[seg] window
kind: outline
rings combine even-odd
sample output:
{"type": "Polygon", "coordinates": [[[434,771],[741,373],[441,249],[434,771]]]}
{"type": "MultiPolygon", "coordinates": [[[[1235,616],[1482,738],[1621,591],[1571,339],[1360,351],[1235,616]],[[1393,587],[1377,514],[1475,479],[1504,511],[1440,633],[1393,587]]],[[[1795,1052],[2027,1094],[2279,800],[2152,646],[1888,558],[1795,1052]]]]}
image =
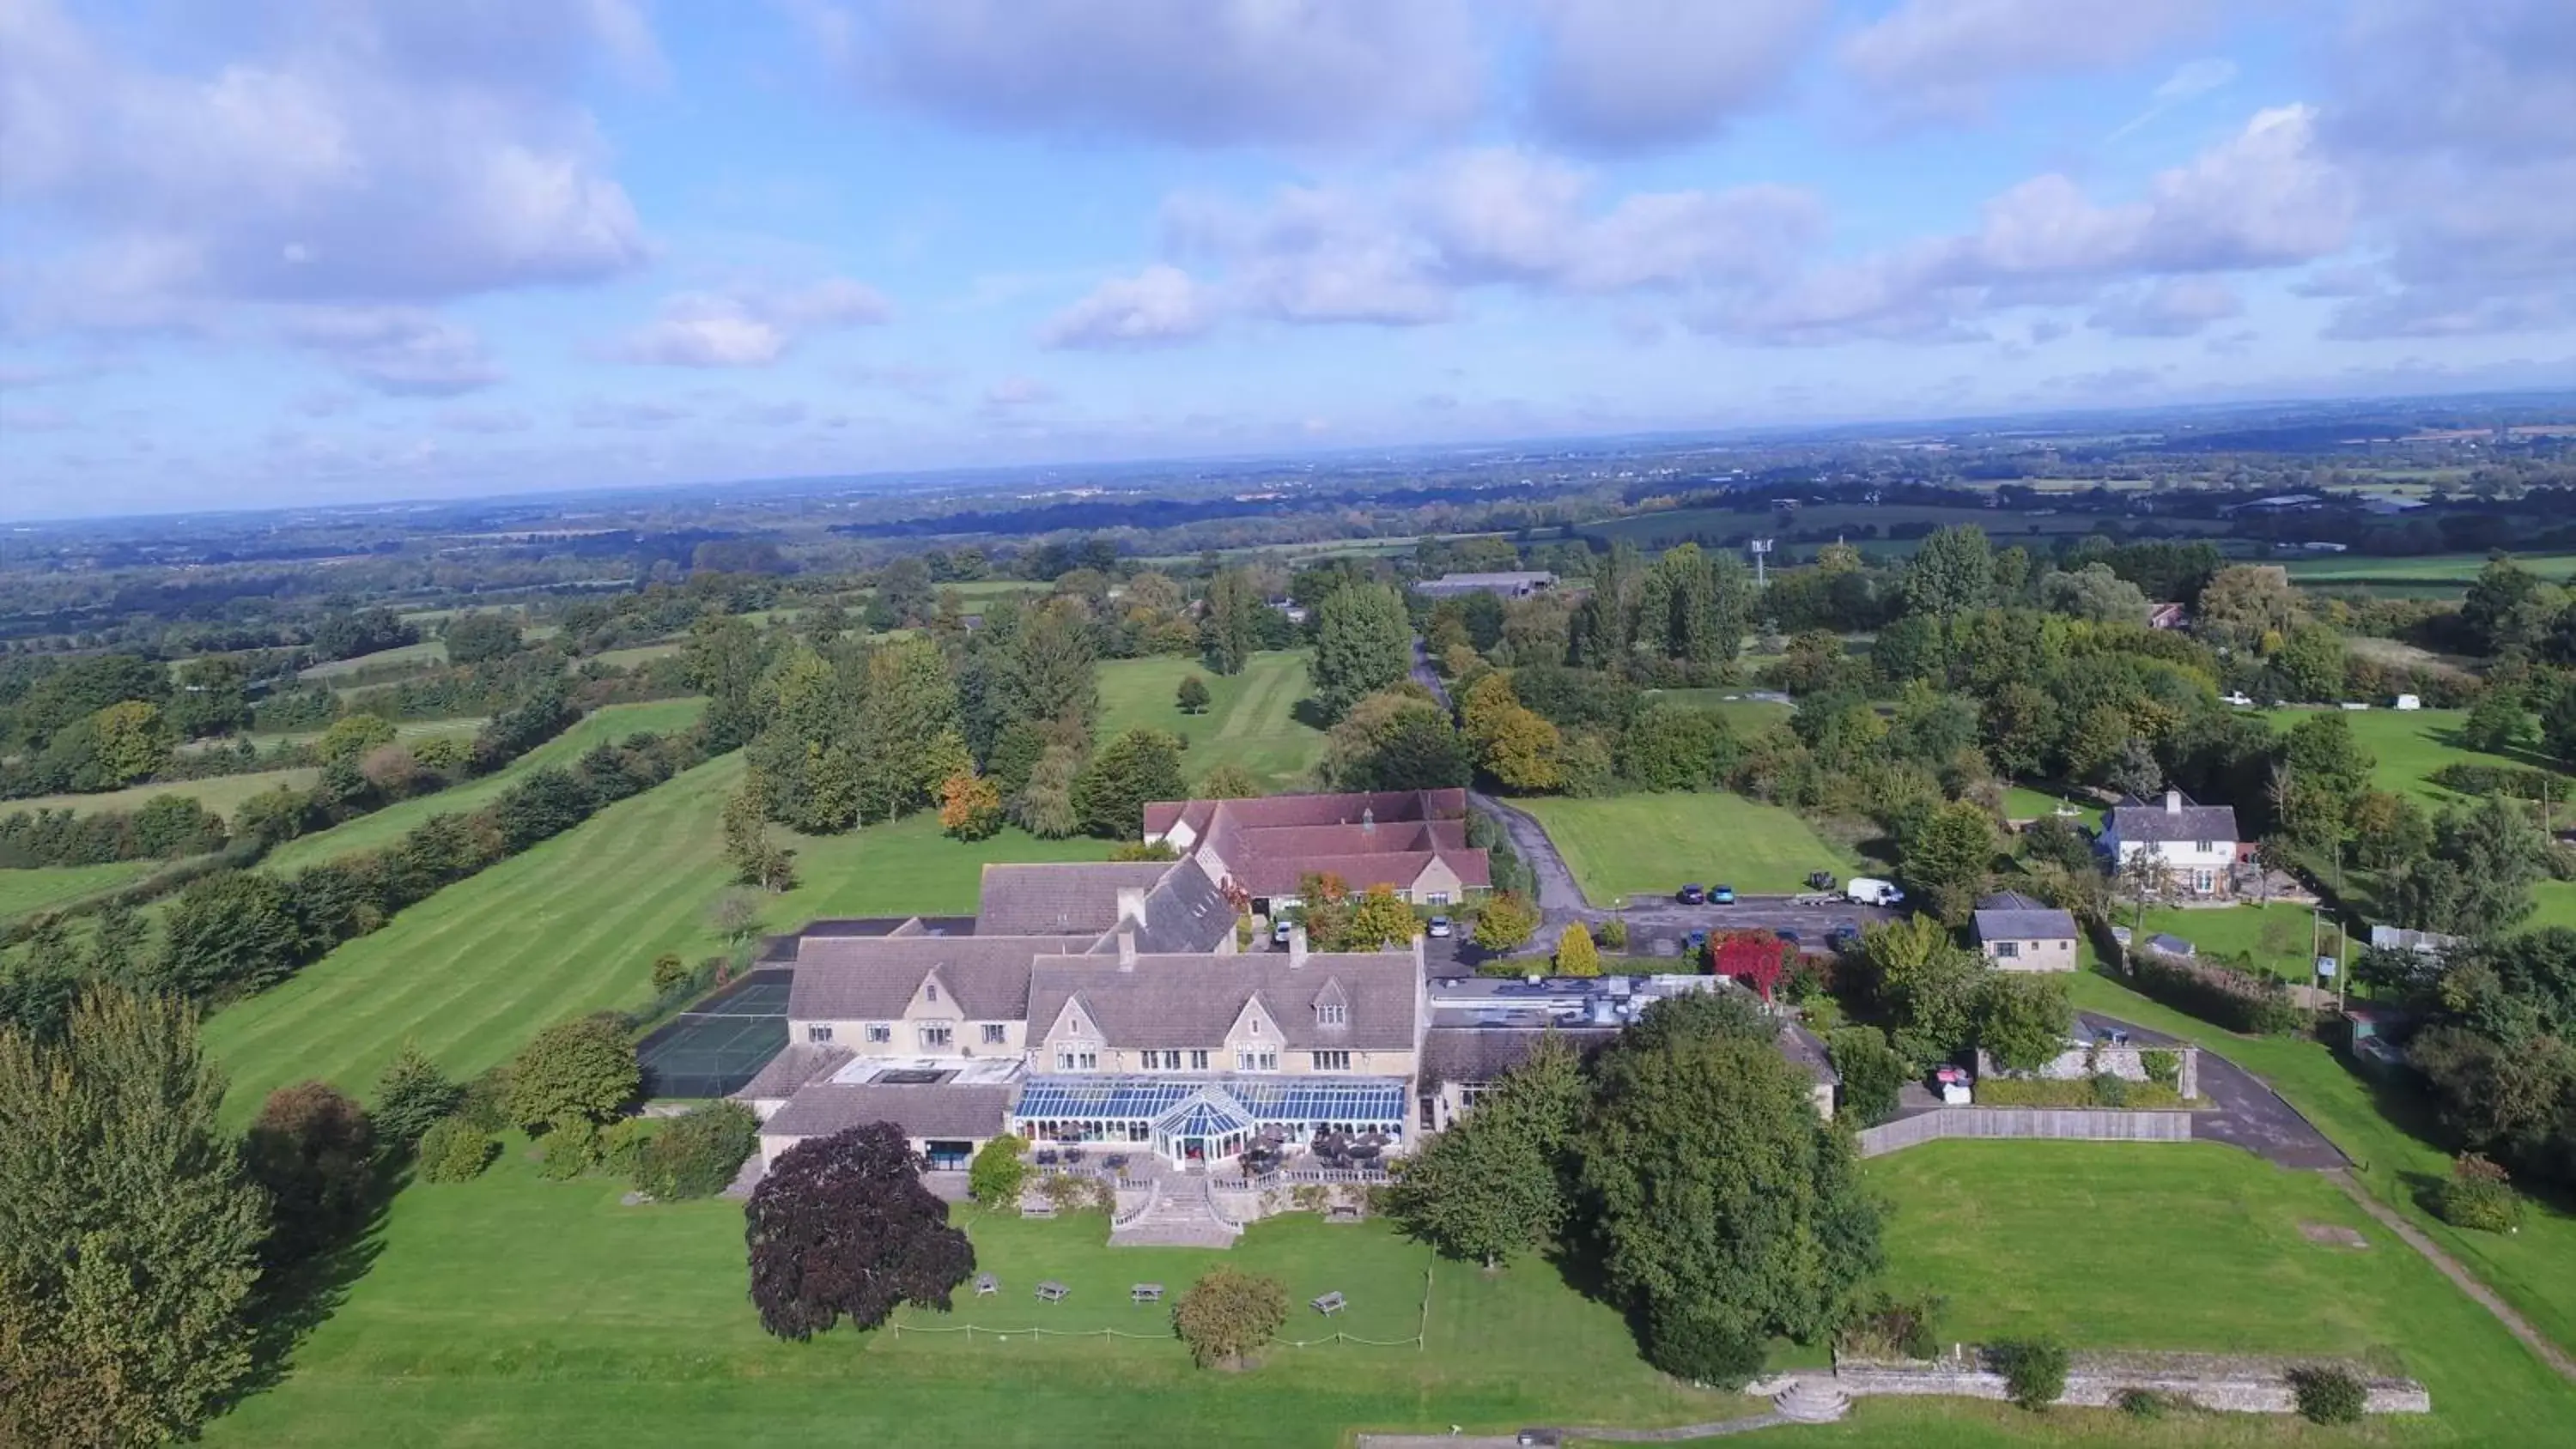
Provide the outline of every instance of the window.
{"type": "Polygon", "coordinates": [[[939,989],[935,982],[925,982],[923,992],[925,1001],[935,1003],[940,1000],[939,989]]]}
{"type": "Polygon", "coordinates": [[[1074,1060],[1072,1052],[1060,1051],[1055,1055],[1056,1071],[1068,1073],[1074,1070],[1074,1060]]]}
{"type": "Polygon", "coordinates": [[[1007,1042],[1007,1026],[1002,1023],[984,1023],[981,1028],[981,1039],[985,1045],[1001,1045],[1007,1042]]]}
{"type": "Polygon", "coordinates": [[[1451,904],[1451,898],[1448,892],[1429,892],[1424,897],[1424,904],[1432,906],[1446,906],[1451,904]]]}
{"type": "Polygon", "coordinates": [[[865,1039],[871,1043],[890,1043],[892,1033],[890,1024],[870,1024],[865,1029],[865,1039]]]}
{"type": "Polygon", "coordinates": [[[1256,1037],[1261,1036],[1261,1020],[1257,1017],[1253,1017],[1248,1024],[1247,1034],[1256,1037]]]}
{"type": "Polygon", "coordinates": [[[1317,1007],[1318,1025],[1335,1027],[1345,1025],[1347,1021],[1347,1005],[1339,1000],[1320,1003],[1317,1007]]]}
{"type": "Polygon", "coordinates": [[[919,1041],[925,1049],[946,1049],[953,1043],[953,1027],[947,1023],[923,1025],[919,1030],[919,1041]]]}
{"type": "Polygon", "coordinates": [[[1190,1069],[1196,1071],[1207,1071],[1210,1066],[1210,1053],[1206,1050],[1192,1050],[1190,1054],[1190,1069]]]}
{"type": "Polygon", "coordinates": [[[1994,943],[1995,956],[1999,959],[2013,959],[2019,956],[2019,943],[2011,941],[2001,941],[1994,943]]]}
{"type": "Polygon", "coordinates": [[[830,1024],[809,1024],[807,1031],[807,1040],[811,1043],[828,1043],[833,1040],[834,1030],[830,1024]]]}
{"type": "Polygon", "coordinates": [[[1255,1051],[1245,1050],[1236,1052],[1236,1070],[1245,1072],[1258,1071],[1276,1071],[1278,1067],[1278,1057],[1276,1051],[1255,1051]]]}
{"type": "Polygon", "coordinates": [[[2195,892],[2207,894],[2215,889],[2215,874],[2206,868],[2193,872],[2193,888],[2195,892]]]}
{"type": "Polygon", "coordinates": [[[2205,840],[2195,842],[2195,851],[2204,855],[2215,853],[2217,848],[2215,842],[2205,840]]]}
{"type": "Polygon", "coordinates": [[[1076,1069],[1084,1071],[1093,1071],[1098,1069],[1098,1056],[1096,1051],[1084,1050],[1075,1053],[1076,1069]]]}
{"type": "Polygon", "coordinates": [[[1346,1071],[1350,1069],[1350,1053],[1346,1050],[1315,1051],[1311,1055],[1311,1067],[1317,1071],[1346,1071]]]}

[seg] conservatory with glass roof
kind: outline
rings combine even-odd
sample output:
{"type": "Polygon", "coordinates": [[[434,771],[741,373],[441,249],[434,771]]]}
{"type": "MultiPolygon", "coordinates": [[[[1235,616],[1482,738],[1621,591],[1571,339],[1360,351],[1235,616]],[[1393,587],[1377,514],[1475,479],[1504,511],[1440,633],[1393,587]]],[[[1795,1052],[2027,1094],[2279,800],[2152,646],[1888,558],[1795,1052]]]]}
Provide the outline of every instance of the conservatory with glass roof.
{"type": "Polygon", "coordinates": [[[1277,1145],[1309,1143],[1319,1136],[1377,1134],[1396,1152],[1405,1126],[1409,1086],[1402,1078],[1265,1076],[1177,1077],[1040,1075],[1026,1079],[1012,1113],[1012,1130],[1034,1143],[1144,1143],[1172,1163],[1232,1161],[1258,1141],[1277,1145]]]}

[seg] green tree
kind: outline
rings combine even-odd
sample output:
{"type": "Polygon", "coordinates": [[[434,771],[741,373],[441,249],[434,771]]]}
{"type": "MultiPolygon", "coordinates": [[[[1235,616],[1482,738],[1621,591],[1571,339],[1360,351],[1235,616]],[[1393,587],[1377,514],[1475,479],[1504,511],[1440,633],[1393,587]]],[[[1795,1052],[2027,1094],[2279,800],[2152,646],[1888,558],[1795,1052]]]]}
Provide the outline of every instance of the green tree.
{"type": "Polygon", "coordinates": [[[227,734],[247,727],[251,720],[245,671],[239,661],[226,655],[205,655],[185,661],[177,671],[173,693],[166,712],[172,726],[182,738],[198,739],[227,734]]]}
{"type": "Polygon", "coordinates": [[[813,649],[800,642],[789,647],[758,686],[756,696],[763,723],[745,751],[766,817],[810,834],[837,833],[859,821],[863,806],[862,742],[857,706],[861,687],[813,649]]]}
{"type": "Polygon", "coordinates": [[[1861,940],[1861,958],[1880,1006],[1902,1025],[1893,1036],[1898,1050],[1918,1066],[1929,1066],[1953,1055],[1971,1039],[1983,981],[1990,969],[1978,955],[1957,946],[1934,919],[1919,916],[1866,928],[1861,940]]]}
{"type": "Polygon", "coordinates": [[[266,1099],[246,1138],[244,1156],[248,1173],[269,1195],[273,1217],[266,1253],[273,1263],[298,1263],[349,1238],[363,1221],[371,1200],[375,1135],[367,1115],[355,1100],[325,1083],[315,1081],[276,1090],[266,1099]]]}
{"type": "Polygon", "coordinates": [[[2151,604],[2140,587],[2117,576],[2107,564],[2095,561],[2073,572],[2051,572],[2041,577],[2039,595],[2041,606],[2049,611],[2095,622],[2146,625],[2151,604]]]}
{"type": "Polygon", "coordinates": [[[381,1141],[402,1148],[418,1142],[433,1124],[462,1107],[465,1095],[464,1087],[447,1076],[416,1045],[408,1043],[377,1080],[376,1105],[371,1117],[381,1141]]]}
{"type": "Polygon", "coordinates": [[[1601,973],[1601,961],[1598,949],[1586,925],[1579,921],[1569,924],[1561,935],[1554,960],[1556,974],[1572,977],[1595,977],[1601,973]]]}
{"type": "Polygon", "coordinates": [[[1014,818],[1033,835],[1049,839],[1067,838],[1082,831],[1082,822],[1075,803],[1075,790],[1080,764],[1078,753],[1069,744],[1046,745],[1032,770],[1027,783],[1012,804],[1014,818]]]}
{"type": "Polygon", "coordinates": [[[1005,1133],[990,1140],[975,1155],[969,1165],[969,1194],[977,1204],[990,1210],[1017,1205],[1031,1170],[1022,1157],[1029,1144],[1016,1136],[1005,1133]]]}
{"type": "Polygon", "coordinates": [[[893,641],[870,651],[866,667],[867,686],[858,715],[858,753],[865,815],[882,821],[928,804],[956,765],[962,720],[955,676],[937,645],[926,636],[893,641]]]}
{"type": "Polygon", "coordinates": [[[507,613],[470,611],[449,619],[442,636],[449,659],[456,664],[471,665],[502,658],[519,651],[522,646],[521,630],[517,620],[507,613]]]}
{"type": "Polygon", "coordinates": [[[1150,802],[1181,799],[1187,794],[1180,767],[1181,745],[1177,738],[1163,731],[1141,728],[1129,731],[1100,749],[1074,782],[1071,802],[1084,831],[1111,839],[1134,839],[1142,834],[1143,807],[1150,802]]]}
{"type": "Polygon", "coordinates": [[[619,1019],[612,1015],[594,1015],[556,1024],[540,1032],[520,1053],[510,1068],[505,1104],[511,1120],[530,1128],[576,1122],[597,1123],[613,1117],[633,1099],[641,1083],[636,1055],[619,1019]]]}
{"type": "Polygon", "coordinates": [[[2392,909],[2402,925],[2449,934],[2488,935],[2504,933],[2534,911],[2532,888],[2548,866],[2548,840],[2515,802],[2491,795],[2466,811],[2445,810],[2434,826],[2431,856],[2404,870],[2391,894],[2392,909]]]}
{"type": "Polygon", "coordinates": [[[700,724],[711,753],[721,753],[741,747],[757,734],[764,723],[757,691],[768,664],[768,646],[756,629],[742,617],[709,612],[696,621],[680,655],[683,678],[710,701],[700,724]]]}
{"type": "Polygon", "coordinates": [[[253,1332],[245,1316],[269,1219],[262,1191],[243,1174],[233,1135],[218,1120],[223,1078],[203,1056],[194,1011],[177,1004],[101,989],[81,999],[59,1044],[42,1045],[16,1029],[0,1027],[0,1387],[0,1443],[75,1446],[156,1444],[188,1436],[226,1401],[253,1367],[253,1332]]]}
{"type": "Polygon", "coordinates": [[[1479,908],[1472,937],[1475,944],[1489,953],[1507,954],[1527,942],[1540,926],[1542,918],[1536,906],[1518,893],[1498,892],[1486,898],[1479,908]]]}
{"type": "Polygon", "coordinates": [[[1915,1076],[1909,1063],[1889,1045],[1886,1035],[1874,1026],[1856,1026],[1834,1029],[1828,1041],[1829,1060],[1840,1080],[1840,1116],[1861,1127],[1874,1125],[1895,1116],[1902,1087],[1915,1076]]]}
{"type": "Polygon", "coordinates": [[[1248,573],[1240,568],[1227,568],[1211,576],[1205,594],[1206,609],[1200,628],[1200,642],[1205,664],[1213,672],[1225,676],[1240,673],[1261,641],[1261,614],[1268,608],[1248,573]]]}
{"type": "Polygon", "coordinates": [[[94,733],[94,782],[99,789],[117,789],[153,775],[169,762],[176,736],[156,703],[128,699],[102,709],[89,719],[94,733]]]}
{"type": "Polygon", "coordinates": [[[325,761],[356,761],[371,752],[396,740],[399,732],[390,721],[371,713],[357,713],[344,716],[332,723],[314,743],[315,754],[325,761]]]}
{"type": "Polygon", "coordinates": [[[1733,761],[1738,748],[1725,719],[1715,711],[1659,702],[1646,708],[1620,738],[1617,767],[1622,776],[1649,790],[1681,790],[1705,788],[1715,782],[1733,761]]]}
{"type": "Polygon", "coordinates": [[[2066,1050],[2073,1015],[2064,982],[2054,977],[2012,972],[1989,972],[1980,993],[1976,1034],[1979,1047],[2008,1070],[2027,1072],[2038,1070],[2066,1050]]]}
{"type": "Polygon", "coordinates": [[[2339,633],[2323,624],[2305,624],[2293,629],[2270,660],[2291,698],[2315,701],[2337,701],[2345,694],[2348,666],[2346,648],[2339,633]]]}
{"type": "Polygon", "coordinates": [[[1195,673],[1184,677],[1176,687],[1176,703],[1179,710],[1186,714],[1204,713],[1210,706],[1211,694],[1205,681],[1195,673]]]}
{"type": "Polygon", "coordinates": [[[1909,610],[1932,618],[1938,624],[1944,661],[1952,657],[1958,616],[1991,603],[1994,592],[1994,559],[1991,545],[1983,529],[1970,523],[1940,528],[1925,538],[1908,565],[1903,584],[1909,610]]]}
{"type": "Polygon", "coordinates": [[[1669,1374],[1714,1384],[1739,1385],[1759,1372],[1769,1338],[1815,1341],[1844,1320],[1881,1261],[1877,1210],[1864,1192],[1849,1140],[1819,1119],[1811,1100],[1811,1082],[1765,1041],[1683,1035],[1650,1049],[1605,1053],[1583,1156],[1581,1183],[1596,1212],[1595,1229],[1608,1282],[1645,1326],[1647,1358],[1669,1374]]]}
{"type": "Polygon", "coordinates": [[[1370,886],[1355,902],[1335,949],[1355,951],[1370,951],[1409,943],[1419,931],[1419,925],[1410,906],[1396,896],[1391,887],[1381,883],[1370,886]]]}
{"type": "Polygon", "coordinates": [[[1193,798],[1210,800],[1258,798],[1267,793],[1262,784],[1244,766],[1231,762],[1224,762],[1210,769],[1190,791],[1193,798]]]}
{"type": "Polygon", "coordinates": [[[1317,648],[1311,671],[1319,702],[1327,718],[1337,720],[1359,700],[1405,679],[1410,666],[1412,633],[1402,602],[1391,588],[1372,584],[1351,584],[1326,597],[1317,611],[1317,648]]]}
{"type": "Polygon", "coordinates": [[[148,969],[149,984],[156,989],[201,1000],[228,989],[257,988],[283,978],[306,958],[307,932],[286,884],[263,872],[225,871],[198,878],[182,890],[165,913],[161,947],[148,969]]]}
{"type": "Polygon", "coordinates": [[[1906,884],[1948,925],[1964,923],[1987,882],[1996,847],[1993,822],[1985,808],[1971,801],[1952,801],[1931,812],[1902,842],[1900,872],[1906,884]]]}
{"type": "Polygon", "coordinates": [[[1173,1316],[1175,1330],[1201,1367],[1223,1366],[1237,1369],[1248,1366],[1252,1354],[1272,1340],[1287,1320],[1288,1293],[1278,1279],[1220,1266],[1204,1274],[1177,1300],[1173,1316]]]}
{"type": "Polygon", "coordinates": [[[1078,603],[1057,598],[1027,613],[1010,645],[1010,688],[1018,710],[1027,718],[1044,723],[1059,723],[1086,735],[1099,715],[1096,660],[1097,650],[1078,603]]]}
{"type": "Polygon", "coordinates": [[[2532,721],[2520,690],[2509,685],[2493,685],[2479,698],[2459,728],[2459,742],[2462,748],[2490,754],[2509,754],[2530,741],[2532,721]]]}
{"type": "Polygon", "coordinates": [[[1432,1139],[1427,1149],[1399,1161],[1389,1195],[1390,1212],[1407,1231],[1447,1255],[1497,1269],[1515,1255],[1543,1249],[1556,1239],[1571,1220],[1577,1169],[1577,1133],[1590,1101],[1590,1089],[1570,1048],[1551,1034],[1520,1064],[1503,1073],[1466,1116],[1432,1139]]]}
{"type": "Polygon", "coordinates": [[[1413,790],[1456,787],[1468,784],[1472,773],[1469,742],[1454,728],[1447,711],[1416,691],[1401,687],[1368,696],[1352,707],[1330,730],[1319,774],[1334,789],[1349,791],[1413,790]]]}

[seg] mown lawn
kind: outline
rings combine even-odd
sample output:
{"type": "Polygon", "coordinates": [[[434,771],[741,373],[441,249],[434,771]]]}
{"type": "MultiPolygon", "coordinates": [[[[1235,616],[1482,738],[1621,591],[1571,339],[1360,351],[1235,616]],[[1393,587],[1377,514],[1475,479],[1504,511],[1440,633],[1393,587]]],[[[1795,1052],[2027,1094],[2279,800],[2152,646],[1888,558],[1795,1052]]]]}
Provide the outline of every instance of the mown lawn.
{"type": "Polygon", "coordinates": [[[2103,812],[2102,806],[2088,800],[2074,799],[2032,786],[2011,785],[2005,791],[2005,813],[2010,820],[2037,820],[2053,818],[2060,806],[2072,806],[2077,812],[2076,819],[2089,830],[2099,831],[2103,812]]]}
{"type": "Polygon", "coordinates": [[[5,803],[5,811],[68,809],[80,814],[108,811],[132,811],[163,795],[192,795],[205,808],[228,819],[241,803],[255,795],[284,786],[307,790],[318,780],[318,769],[302,767],[179,781],[148,783],[105,792],[40,796],[5,803]]]}
{"type": "Polygon", "coordinates": [[[0,923],[26,914],[58,906],[138,880],[165,862],[146,860],[90,865],[0,870],[0,923]]]}
{"type": "Polygon", "coordinates": [[[2427,1103],[2409,1089],[2379,1086],[2349,1069],[2324,1043],[2304,1038],[2238,1036],[2152,1001],[2090,968],[2075,973],[2069,982],[2075,1004],[2198,1043],[2262,1077],[2352,1160],[2355,1178],[2466,1264],[2560,1344],[2576,1352],[2576,1215],[2545,1202],[2529,1202],[2521,1232],[2506,1236],[2457,1230],[2434,1217],[2422,1204],[2423,1194],[2450,1174],[2450,1155],[2437,1142],[2427,1103]]]}
{"type": "Polygon", "coordinates": [[[1293,711],[1310,689],[1304,652],[1283,651],[1255,654],[1240,675],[1224,676],[1209,672],[1198,659],[1164,656],[1104,662],[1099,669],[1099,690],[1103,708],[1097,735],[1104,741],[1132,728],[1149,727],[1174,732],[1190,742],[1182,763],[1185,777],[1195,782],[1223,762],[1242,766],[1274,793],[1302,787],[1323,752],[1325,733],[1295,718],[1293,711]],[[1196,673],[1208,686],[1212,702],[1206,711],[1192,716],[1180,712],[1175,695],[1182,678],[1196,673]]]}
{"type": "MultiPolygon", "coordinates": [[[[2306,906],[2276,903],[2267,906],[2247,905],[2201,908],[2151,906],[2144,914],[2145,934],[2167,933],[2192,942],[2202,956],[2251,955],[2257,969],[2298,984],[2311,984],[2315,954],[2348,956],[2357,954],[2359,947],[2339,951],[2336,926],[2331,914],[2324,917],[2322,942],[2311,951],[2312,915],[2306,906]]],[[[2137,919],[2133,904],[2116,906],[2112,919],[2127,927],[2137,919]]]]}
{"type": "MultiPolygon", "coordinates": [[[[316,1077],[362,1093],[407,1041],[416,1042],[452,1074],[467,1076],[506,1059],[536,1030],[573,1014],[648,1002],[650,962],[666,950],[692,960],[725,949],[709,920],[713,906],[731,887],[721,851],[720,808],[744,766],[730,755],[602,812],[582,825],[399,912],[382,930],[344,945],[275,988],[221,1010],[207,1022],[208,1049],[233,1079],[226,1112],[245,1119],[272,1088],[316,1077]]],[[[764,901],[763,929],[790,930],[813,916],[972,911],[981,864],[998,859],[1101,859],[1105,841],[1036,842],[1015,830],[970,846],[941,837],[935,816],[923,814],[828,840],[799,841],[799,888],[764,901]]]]}
{"type": "Polygon", "coordinates": [[[2390,1444],[2503,1446],[2563,1442],[2576,1395],[2484,1312],[2317,1175],[2284,1171],[2222,1144],[1937,1142],[1870,1162],[1868,1180],[1896,1204],[1887,1235],[1890,1284],[1900,1292],[1936,1292],[1948,1299],[1941,1336],[1959,1342],[2044,1334],[2074,1347],[2387,1357],[2429,1387],[2436,1411],[2429,1417],[2382,1418],[2349,1430],[2322,1429],[2288,1417],[2187,1414],[2144,1425],[2114,1411],[2056,1410],[2037,1416],[1996,1404],[1866,1399],[1842,1425],[1769,1431],[1732,1443],[1933,1446],[2096,1443],[2161,1445],[2390,1444]],[[2301,1223],[2352,1227],[2370,1244],[2363,1250],[2308,1242],[2301,1223]]]}
{"type": "Polygon", "coordinates": [[[1376,1224],[1330,1226],[1300,1215],[1257,1224],[1231,1252],[1107,1248],[1104,1219],[1084,1213],[1045,1224],[966,1213],[981,1265],[1002,1277],[1003,1293],[980,1301],[967,1289],[950,1315],[905,1311],[900,1321],[918,1327],[1120,1329],[1140,1339],[832,1331],[802,1345],[768,1338],[746,1299],[741,1207],[724,1201],[621,1207],[619,1182],[544,1183],[514,1148],[480,1181],[406,1188],[379,1231],[375,1261],[344,1303],[296,1353],[284,1379],[209,1427],[208,1444],[278,1446],[544,1444],[559,1449],[697,1445],[1105,1446],[1218,1444],[1326,1449],[1353,1427],[1508,1430],[1536,1421],[1689,1422],[1749,1412],[1746,1400],[1674,1385],[1641,1363],[1619,1314],[1575,1295],[1547,1263],[1527,1262],[1495,1275],[1443,1262],[1376,1224]],[[1294,1302],[1287,1337],[1428,1338],[1420,1345],[1275,1347],[1248,1373],[1198,1371],[1168,1332],[1168,1312],[1129,1303],[1129,1284],[1159,1280],[1173,1297],[1215,1261],[1281,1276],[1294,1302]],[[1351,1309],[1326,1321],[1304,1303],[1330,1289],[1346,1293],[1351,1309]],[[1048,1276],[1073,1288],[1065,1304],[1037,1305],[1030,1290],[1048,1276]]]}
{"type": "Polygon", "coordinates": [[[605,706],[492,775],[470,780],[440,792],[410,799],[282,845],[270,853],[264,863],[272,870],[291,871],[358,851],[385,847],[431,816],[477,810],[529,773],[543,767],[568,767],[590,748],[644,731],[669,733],[687,728],[703,713],[706,702],[700,697],[605,706]]]}
{"type": "Polygon", "coordinates": [[[1513,801],[1541,821],[1593,904],[1607,907],[1630,895],[1668,897],[1684,883],[1729,884],[1741,892],[1772,893],[1804,891],[1809,873],[1822,870],[1842,879],[1856,864],[1839,853],[1793,812],[1725,792],[1641,793],[1594,799],[1535,797],[1513,801]]]}

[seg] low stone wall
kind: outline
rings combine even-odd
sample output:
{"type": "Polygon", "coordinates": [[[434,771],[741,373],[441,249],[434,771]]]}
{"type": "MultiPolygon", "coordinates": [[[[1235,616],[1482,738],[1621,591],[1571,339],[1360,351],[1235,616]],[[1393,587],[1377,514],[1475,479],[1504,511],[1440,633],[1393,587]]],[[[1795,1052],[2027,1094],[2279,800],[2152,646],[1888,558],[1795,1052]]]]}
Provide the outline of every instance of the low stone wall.
{"type": "MultiPolygon", "coordinates": [[[[2218,1412],[2297,1413],[2296,1395],[2287,1375],[2293,1369],[2307,1365],[2344,1367],[2362,1380],[2366,1388],[2366,1413],[2431,1413],[2429,1393],[2419,1382],[2373,1374],[2360,1366],[2331,1359],[2287,1360],[2076,1354],[2070,1366],[2066,1390],[2056,1403],[2082,1407],[2111,1407],[2125,1391],[2147,1389],[2218,1412]]],[[[1846,1395],[1949,1396],[2006,1401],[2010,1396],[2005,1376],[1984,1366],[1982,1356],[1972,1350],[1953,1360],[1882,1362],[1841,1361],[1835,1368],[1835,1383],[1846,1395]]]]}
{"type": "Polygon", "coordinates": [[[1941,1138],[2000,1138],[2161,1142],[2190,1140],[2192,1119],[2187,1111],[2158,1111],[1967,1107],[1946,1107],[1864,1129],[1857,1134],[1859,1155],[1866,1159],[1941,1138]]]}
{"type": "MultiPolygon", "coordinates": [[[[2146,1065],[2148,1053],[2161,1053],[2171,1057],[2177,1070],[2176,1091],[2186,1099],[2198,1098],[2198,1047],[2188,1044],[2169,1046],[2146,1046],[2133,1043],[2125,1046],[2098,1045],[2072,1046],[2031,1075],[2050,1080],[2084,1080],[2103,1073],[2137,1084],[2154,1080],[2146,1065]]],[[[1980,1078],[2004,1075],[1981,1049],[1976,1059],[1980,1078]]]]}
{"type": "Polygon", "coordinates": [[[1332,1206],[1351,1206],[1365,1210],[1367,1185],[1354,1183],[1334,1185],[1304,1184],[1325,1187],[1326,1197],[1323,1209],[1302,1208],[1296,1204],[1293,1185],[1274,1182],[1266,1186],[1247,1186],[1242,1179],[1209,1179],[1209,1199],[1221,1217],[1240,1225],[1288,1212],[1329,1210],[1332,1206]]]}

